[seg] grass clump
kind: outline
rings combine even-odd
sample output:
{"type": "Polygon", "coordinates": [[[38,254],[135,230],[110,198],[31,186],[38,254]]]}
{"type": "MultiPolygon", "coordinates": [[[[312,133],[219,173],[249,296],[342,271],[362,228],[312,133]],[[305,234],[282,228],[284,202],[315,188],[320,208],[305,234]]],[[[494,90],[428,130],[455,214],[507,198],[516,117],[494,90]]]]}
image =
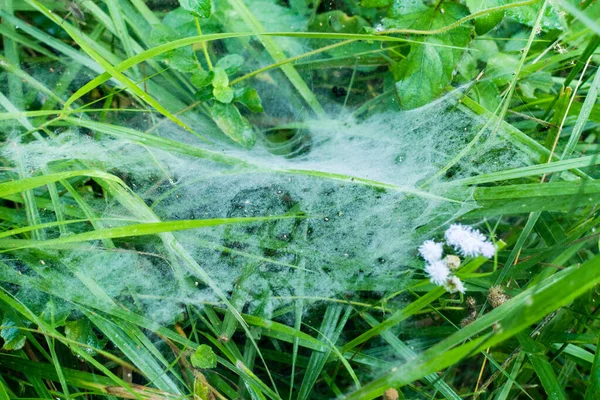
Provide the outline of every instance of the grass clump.
{"type": "Polygon", "coordinates": [[[9,0],[0,4],[0,133],[2,137],[0,197],[0,398],[256,399],[387,398],[506,399],[511,398],[596,399],[600,392],[598,350],[599,215],[598,74],[599,12],[593,1],[353,1],[334,2],[249,0],[152,1],[126,0],[81,1],[9,0]]]}

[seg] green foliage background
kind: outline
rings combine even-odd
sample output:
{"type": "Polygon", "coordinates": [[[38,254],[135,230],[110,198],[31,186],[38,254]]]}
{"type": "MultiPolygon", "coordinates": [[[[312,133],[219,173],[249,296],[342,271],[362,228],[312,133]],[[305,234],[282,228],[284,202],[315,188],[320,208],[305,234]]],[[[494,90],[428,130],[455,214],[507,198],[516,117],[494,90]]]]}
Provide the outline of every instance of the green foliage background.
{"type": "MultiPolygon", "coordinates": [[[[479,0],[339,0],[187,0],[175,1],[109,0],[94,1],[4,0],[0,5],[2,52],[0,56],[0,134],[3,140],[0,191],[0,399],[98,398],[367,399],[397,391],[400,398],[493,399],[600,399],[600,366],[598,309],[600,200],[599,87],[600,6],[596,0],[479,0]],[[270,312],[260,296],[252,309],[244,282],[258,272],[259,261],[277,264],[282,270],[304,266],[275,255],[289,244],[277,235],[280,227],[323,216],[307,215],[289,199],[274,205],[275,215],[229,215],[219,218],[160,219],[136,190],[145,185],[115,163],[87,163],[81,145],[62,159],[30,172],[12,149],[34,143],[49,143],[71,129],[99,144],[108,137],[208,163],[272,174],[277,180],[287,174],[364,186],[369,195],[399,191],[400,187],[357,174],[344,175],[323,171],[255,168],[253,151],[262,145],[284,160],[310,153],[310,126],[339,117],[362,121],[413,110],[426,114],[443,96],[457,96],[451,111],[459,109],[486,121],[434,175],[411,190],[419,198],[434,181],[450,180],[458,203],[477,205],[463,212],[462,223],[475,224],[492,236],[500,249],[494,260],[467,259],[456,274],[467,283],[469,297],[449,294],[424,280],[415,251],[410,274],[383,282],[361,281],[364,287],[323,298],[306,293],[270,312]],[[93,256],[85,253],[87,244],[116,255],[114,263],[127,262],[128,253],[147,253],[185,267],[186,277],[150,264],[141,266],[139,281],[161,282],[151,288],[162,302],[172,294],[195,295],[199,286],[213,294],[200,308],[179,302],[160,316],[142,313],[146,300],[127,294],[106,293],[100,268],[97,282],[76,269],[93,256]],[[226,257],[250,259],[231,288],[224,289],[213,271],[188,252],[175,232],[222,227],[229,241],[212,245],[226,257]],[[479,171],[478,154],[486,154],[493,139],[506,143],[497,160],[517,148],[531,161],[525,166],[479,171]],[[507,292],[506,302],[493,310],[486,297],[494,285],[507,292]],[[118,220],[103,211],[107,204],[118,204],[132,218],[118,220]],[[178,140],[156,134],[166,125],[190,135],[178,140]],[[260,254],[249,254],[243,242],[257,239],[260,254]],[[474,173],[459,174],[468,154],[474,173]],[[66,275],[79,279],[77,287],[67,285],[66,275]]],[[[170,181],[151,182],[169,195],[170,181]]]]}

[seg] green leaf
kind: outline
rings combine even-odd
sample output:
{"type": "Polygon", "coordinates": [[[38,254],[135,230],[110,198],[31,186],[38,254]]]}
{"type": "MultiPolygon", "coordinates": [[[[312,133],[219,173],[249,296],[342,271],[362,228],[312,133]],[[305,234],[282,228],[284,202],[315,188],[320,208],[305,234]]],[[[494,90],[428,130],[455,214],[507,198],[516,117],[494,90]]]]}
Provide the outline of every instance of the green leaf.
{"type": "MultiPolygon", "coordinates": [[[[474,20],[475,28],[477,35],[483,35],[493,29],[501,22],[504,17],[504,11],[499,11],[490,13],[486,16],[480,17],[474,20]]],[[[494,7],[502,5],[500,1],[496,0],[467,0],[466,4],[470,12],[474,13],[494,7]]]]}
{"type": "Polygon", "coordinates": [[[247,88],[236,89],[234,99],[234,101],[244,105],[244,106],[248,108],[251,112],[258,113],[264,112],[261,99],[258,94],[258,92],[253,88],[247,88]]]}
{"type": "Polygon", "coordinates": [[[554,85],[554,82],[550,73],[543,71],[539,71],[529,75],[519,82],[519,86],[525,97],[533,98],[536,89],[548,94],[554,85]]]}
{"type": "Polygon", "coordinates": [[[222,58],[216,63],[216,67],[223,68],[227,74],[233,74],[242,66],[244,62],[244,58],[237,54],[229,54],[222,58]]]}
{"type": "Polygon", "coordinates": [[[17,350],[21,349],[25,345],[26,337],[19,328],[5,328],[18,325],[12,311],[6,313],[2,322],[2,326],[4,327],[0,332],[0,337],[4,340],[3,349],[6,350],[17,350]]]}
{"type": "Polygon", "coordinates": [[[0,400],[10,400],[10,398],[2,381],[1,379],[0,381],[0,400]]]}
{"type": "Polygon", "coordinates": [[[512,78],[513,74],[517,67],[519,62],[516,57],[503,53],[499,53],[489,58],[487,66],[487,77],[492,79],[492,80],[496,85],[501,86],[508,84],[512,78]]]}
{"type": "Polygon", "coordinates": [[[211,0],[179,0],[179,4],[180,4],[182,8],[189,12],[193,15],[202,18],[210,18],[212,11],[212,4],[211,0]]]}
{"type": "MultiPolygon", "coordinates": [[[[256,217],[234,218],[207,219],[191,220],[180,220],[157,222],[134,224],[98,229],[81,233],[45,240],[11,239],[0,239],[0,248],[9,248],[14,249],[38,247],[53,247],[70,243],[78,243],[86,241],[138,236],[152,235],[161,233],[215,226],[226,224],[247,223],[258,222],[271,219],[290,218],[294,218],[298,216],[280,216],[276,217],[256,217]]],[[[216,103],[216,105],[221,105],[221,103],[216,103]]],[[[245,123],[249,123],[244,119],[245,123]]]]}
{"type": "Polygon", "coordinates": [[[550,362],[548,360],[546,356],[546,349],[544,345],[534,340],[528,335],[522,332],[516,335],[516,337],[523,347],[525,353],[529,358],[529,360],[541,383],[549,399],[561,400],[566,398],[563,388],[559,382],[550,362]]]}
{"type": "MultiPolygon", "coordinates": [[[[207,400],[211,399],[211,393],[210,389],[207,384],[205,379],[202,379],[198,377],[196,377],[194,381],[194,398],[200,400],[207,400]]],[[[202,345],[200,346],[204,346],[206,345],[202,345]]]]}
{"type": "Polygon", "coordinates": [[[491,40],[475,40],[469,45],[472,50],[470,53],[477,59],[484,62],[488,62],[488,60],[499,52],[498,46],[495,41],[491,40]]]}
{"type": "Polygon", "coordinates": [[[499,106],[501,99],[500,93],[496,85],[492,81],[486,80],[481,80],[474,85],[471,91],[470,96],[478,102],[482,106],[488,110],[495,110],[499,106]]]}
{"type": "Polygon", "coordinates": [[[216,355],[210,346],[203,344],[197,347],[195,352],[190,358],[193,367],[203,369],[211,369],[217,367],[217,360],[216,355]]]}
{"type": "Polygon", "coordinates": [[[70,321],[65,324],[65,334],[68,339],[90,346],[81,348],[91,356],[95,356],[97,353],[94,349],[103,349],[108,339],[99,340],[93,331],[90,321],[86,319],[81,319],[83,320],[70,321]]]}
{"type": "MultiPolygon", "coordinates": [[[[158,57],[162,61],[176,69],[183,72],[192,72],[198,69],[198,63],[190,46],[186,46],[180,48],[174,49],[163,54],[158,57]]],[[[164,24],[158,24],[153,26],[152,30],[150,33],[150,43],[157,46],[171,42],[180,38],[176,30],[164,24]]]]}
{"type": "MultiPolygon", "coordinates": [[[[543,2],[538,2],[536,4],[507,9],[507,15],[513,18],[517,21],[533,28],[543,2]]],[[[545,30],[549,30],[553,29],[564,30],[565,23],[564,18],[560,15],[558,10],[551,4],[546,8],[541,23],[541,28],[545,30]]]]}
{"type": "Polygon", "coordinates": [[[323,13],[318,15],[310,22],[309,29],[313,31],[322,32],[353,33],[359,33],[363,27],[369,27],[370,25],[365,19],[359,16],[348,16],[345,12],[338,10],[323,13]]]}
{"type": "Polygon", "coordinates": [[[213,74],[212,82],[213,86],[217,87],[218,86],[228,86],[229,82],[229,80],[227,74],[224,69],[219,67],[215,67],[213,71],[214,75],[213,74]]]}
{"type": "Polygon", "coordinates": [[[464,78],[468,81],[475,79],[478,74],[480,70],[477,64],[477,60],[471,52],[467,52],[463,57],[458,65],[456,69],[460,76],[464,78]]]}
{"type": "Polygon", "coordinates": [[[198,34],[194,16],[181,7],[179,7],[166,14],[162,21],[163,24],[175,29],[180,37],[186,37],[195,36],[198,34]]]}
{"type": "Polygon", "coordinates": [[[64,325],[68,317],[71,312],[71,308],[66,303],[61,301],[57,299],[51,299],[44,304],[43,310],[40,314],[40,317],[51,326],[54,328],[64,325]]]}
{"type": "Polygon", "coordinates": [[[234,93],[233,89],[227,86],[215,86],[213,89],[213,94],[216,100],[222,103],[229,103],[233,100],[234,94],[234,93]]]}
{"type": "Polygon", "coordinates": [[[360,4],[362,7],[369,8],[380,8],[387,7],[393,4],[393,0],[361,0],[360,4]]]}
{"type": "Polygon", "coordinates": [[[212,86],[206,86],[198,90],[194,95],[195,99],[196,99],[203,102],[211,99],[214,97],[213,94],[212,86]]]}
{"type": "MultiPolygon", "coordinates": [[[[404,16],[410,14],[419,12],[423,12],[427,11],[428,7],[424,5],[422,0],[395,0],[393,5],[388,12],[388,16],[391,20],[400,19],[404,16]]],[[[388,25],[390,21],[386,21],[386,25],[388,25]]]]}
{"type": "Polygon", "coordinates": [[[234,141],[250,149],[256,141],[256,135],[248,121],[242,116],[236,106],[232,104],[225,104],[216,102],[211,109],[211,116],[219,128],[229,137],[234,141]]]}
{"type": "MultiPolygon", "coordinates": [[[[415,108],[427,104],[442,94],[452,80],[452,74],[455,67],[459,62],[463,54],[464,50],[438,46],[430,46],[430,44],[463,47],[470,42],[470,29],[462,26],[443,34],[422,36],[412,38],[422,43],[413,43],[407,58],[399,63],[395,69],[395,76],[397,80],[395,87],[401,106],[405,109],[415,108]]],[[[395,18],[386,20],[386,28],[406,28],[424,30],[436,29],[446,26],[467,15],[467,9],[461,5],[450,3],[444,3],[443,9],[428,8],[420,11],[414,11],[413,7],[409,8],[410,14],[399,14],[397,8],[391,15],[395,18]]]]}
{"type": "Polygon", "coordinates": [[[214,75],[212,71],[198,70],[193,73],[193,74],[191,78],[191,82],[196,88],[201,89],[211,84],[214,75]]]}
{"type": "MultiPolygon", "coordinates": [[[[51,327],[55,328],[64,325],[65,322],[72,310],[72,306],[66,302],[48,295],[37,290],[26,287],[21,287],[15,297],[20,301],[34,314],[38,316],[51,327]]],[[[43,270],[49,267],[42,267],[43,270]]]]}

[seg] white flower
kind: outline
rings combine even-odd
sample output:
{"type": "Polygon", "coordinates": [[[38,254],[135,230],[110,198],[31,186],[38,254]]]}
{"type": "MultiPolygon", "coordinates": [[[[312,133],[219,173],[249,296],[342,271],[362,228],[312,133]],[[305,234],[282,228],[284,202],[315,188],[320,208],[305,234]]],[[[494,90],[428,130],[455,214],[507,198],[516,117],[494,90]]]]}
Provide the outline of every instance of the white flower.
{"type": "Polygon", "coordinates": [[[432,240],[427,240],[420,246],[418,250],[422,257],[429,263],[433,263],[433,262],[441,260],[443,251],[443,247],[442,243],[437,243],[432,240]]]}
{"type": "Polygon", "coordinates": [[[426,265],[425,267],[425,271],[429,278],[430,278],[430,282],[436,285],[440,286],[444,285],[450,274],[450,271],[446,265],[443,261],[438,260],[426,265]]]}
{"type": "Polygon", "coordinates": [[[486,241],[486,237],[478,230],[470,227],[459,224],[452,224],[445,233],[445,238],[448,245],[452,246],[455,250],[459,252],[464,256],[475,257],[481,255],[489,258],[495,253],[495,249],[492,243],[486,241]]]}
{"type": "Polygon", "coordinates": [[[459,292],[463,294],[465,293],[466,289],[462,282],[459,278],[455,276],[451,276],[446,280],[444,284],[444,288],[450,293],[455,293],[459,292]]]}
{"type": "Polygon", "coordinates": [[[487,242],[482,243],[480,247],[480,251],[483,256],[487,258],[493,258],[496,252],[496,249],[493,243],[489,242],[485,241],[487,242]]]}

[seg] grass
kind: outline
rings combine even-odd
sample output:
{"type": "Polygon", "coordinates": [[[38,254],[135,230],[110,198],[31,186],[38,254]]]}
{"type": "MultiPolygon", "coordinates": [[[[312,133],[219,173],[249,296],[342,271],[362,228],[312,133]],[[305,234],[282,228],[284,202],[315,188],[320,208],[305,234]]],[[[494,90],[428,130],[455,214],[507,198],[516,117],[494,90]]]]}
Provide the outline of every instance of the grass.
{"type": "MultiPolygon", "coordinates": [[[[3,140],[0,201],[0,400],[93,397],[140,399],[267,399],[378,398],[391,388],[406,399],[595,399],[600,397],[598,294],[600,260],[599,105],[599,17],[596,2],[491,2],[481,11],[468,1],[424,1],[414,13],[403,14],[385,1],[286,2],[227,0],[214,2],[210,19],[174,12],[175,4],[129,0],[83,1],[9,0],[0,5],[2,48],[0,56],[0,134],[3,140]],[[259,215],[187,216],[164,220],[161,207],[193,183],[204,183],[201,204],[224,201],[209,182],[250,179],[255,175],[355,188],[361,197],[377,193],[470,208],[460,219],[492,235],[499,249],[494,259],[467,258],[456,273],[467,285],[467,295],[450,294],[425,280],[415,248],[410,261],[388,276],[353,275],[352,284],[327,297],[313,290],[310,277],[325,266],[314,263],[310,221],[334,218],[337,204],[313,214],[305,203],[259,215]],[[303,132],[337,117],[344,123],[397,113],[418,95],[431,92],[430,102],[457,87],[463,88],[453,109],[484,118],[454,156],[417,186],[371,178],[364,170],[347,175],[318,168],[296,168],[243,147],[274,142],[287,161],[303,149],[303,132]],[[95,143],[133,143],[144,150],[144,160],[161,171],[145,183],[119,165],[129,157],[117,151],[101,163],[73,153],[31,171],[19,147],[33,142],[49,146],[70,131],[89,138],[76,151],[95,143]],[[454,171],[485,148],[492,139],[528,158],[530,164],[452,178],[454,171]],[[117,281],[108,283],[81,267],[98,254],[105,256],[107,272],[127,268],[128,255],[150,260],[138,268],[149,275],[139,281],[152,289],[145,292],[117,281]],[[181,182],[165,160],[185,160],[215,173],[181,182]],[[295,290],[279,295],[261,293],[255,276],[268,276],[269,285],[292,279],[295,290]],[[235,267],[229,287],[217,265],[199,255],[208,248],[235,267]],[[487,295],[492,287],[501,287],[508,297],[494,309],[487,295]],[[420,76],[415,94],[395,90],[417,76],[407,73],[412,67],[420,76]],[[454,6],[462,10],[453,23],[438,27],[436,18],[447,18],[454,6]],[[217,366],[197,366],[194,360],[214,357],[217,366]],[[177,30],[155,28],[172,17],[177,30]],[[159,303],[152,309],[170,314],[157,317],[143,307],[159,303]],[[411,59],[411,52],[425,46],[421,60],[411,59]],[[245,56],[241,64],[224,57],[238,53],[245,56]],[[278,236],[283,225],[297,241],[278,236]],[[229,77],[226,83],[216,81],[220,69],[229,77]],[[457,38],[457,28],[467,28],[468,37],[457,38]],[[283,102],[294,112],[285,114],[278,107],[283,102]],[[459,66],[446,64],[458,54],[459,66]],[[376,27],[383,17],[390,28],[376,27]]],[[[327,267],[341,271],[355,261],[331,253],[327,267]]],[[[440,223],[427,220],[415,230],[415,235],[440,223]]]]}

